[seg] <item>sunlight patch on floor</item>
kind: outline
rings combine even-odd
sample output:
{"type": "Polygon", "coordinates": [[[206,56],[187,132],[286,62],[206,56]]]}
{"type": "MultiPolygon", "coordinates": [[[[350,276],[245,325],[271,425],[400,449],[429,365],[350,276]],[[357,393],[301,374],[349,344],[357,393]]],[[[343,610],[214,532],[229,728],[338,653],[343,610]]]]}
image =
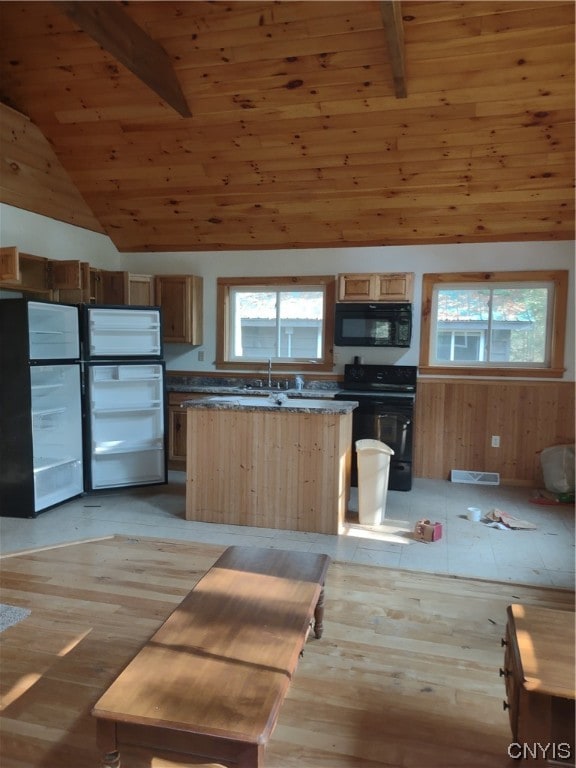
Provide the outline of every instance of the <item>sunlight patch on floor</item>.
{"type": "Polygon", "coordinates": [[[409,545],[413,543],[411,536],[412,531],[407,521],[386,520],[384,523],[377,525],[362,525],[358,523],[344,523],[342,528],[341,535],[355,538],[366,539],[376,541],[384,541],[397,544],[409,545]]]}
{"type": "Polygon", "coordinates": [[[37,682],[42,678],[42,674],[29,673],[22,676],[2,698],[0,704],[0,711],[5,709],[33,686],[37,682]]]}

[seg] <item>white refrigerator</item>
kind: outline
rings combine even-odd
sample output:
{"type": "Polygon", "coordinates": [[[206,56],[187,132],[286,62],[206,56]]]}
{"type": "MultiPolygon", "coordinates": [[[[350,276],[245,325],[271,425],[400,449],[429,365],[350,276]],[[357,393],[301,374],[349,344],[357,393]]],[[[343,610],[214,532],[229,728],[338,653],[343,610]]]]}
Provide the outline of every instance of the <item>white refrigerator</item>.
{"type": "Polygon", "coordinates": [[[35,517],[39,512],[83,493],[83,430],[78,310],[76,306],[18,298],[0,300],[0,515],[17,517],[35,517]]]}
{"type": "Polygon", "coordinates": [[[85,427],[84,433],[85,488],[87,492],[113,488],[163,483],[167,481],[165,365],[162,355],[161,309],[157,307],[134,307],[83,305],[81,313],[85,427]]]}

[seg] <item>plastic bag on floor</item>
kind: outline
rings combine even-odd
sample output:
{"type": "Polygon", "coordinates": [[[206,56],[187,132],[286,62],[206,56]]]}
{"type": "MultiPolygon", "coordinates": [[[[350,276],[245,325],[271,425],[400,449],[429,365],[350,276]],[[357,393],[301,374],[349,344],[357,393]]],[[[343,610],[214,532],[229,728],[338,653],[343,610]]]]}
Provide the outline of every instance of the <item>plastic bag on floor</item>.
{"type": "Polygon", "coordinates": [[[574,467],[575,459],[575,454],[574,445],[560,445],[547,448],[541,451],[541,464],[545,488],[551,492],[559,494],[565,494],[574,492],[575,488],[575,471],[574,467]]]}

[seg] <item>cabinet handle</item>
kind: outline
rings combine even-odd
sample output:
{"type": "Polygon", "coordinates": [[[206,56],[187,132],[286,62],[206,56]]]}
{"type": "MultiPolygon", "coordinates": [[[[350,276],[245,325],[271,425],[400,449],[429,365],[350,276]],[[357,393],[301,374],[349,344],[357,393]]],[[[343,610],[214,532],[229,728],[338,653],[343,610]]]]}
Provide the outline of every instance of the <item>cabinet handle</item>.
{"type": "Polygon", "coordinates": [[[507,677],[511,674],[510,671],[510,670],[500,668],[499,671],[499,676],[502,677],[507,677]]]}
{"type": "Polygon", "coordinates": [[[504,700],[503,703],[503,710],[506,710],[510,708],[510,706],[508,702],[504,700]]]}
{"type": "Polygon", "coordinates": [[[501,639],[501,647],[507,646],[508,645],[508,641],[506,639],[502,638],[501,639]]]}

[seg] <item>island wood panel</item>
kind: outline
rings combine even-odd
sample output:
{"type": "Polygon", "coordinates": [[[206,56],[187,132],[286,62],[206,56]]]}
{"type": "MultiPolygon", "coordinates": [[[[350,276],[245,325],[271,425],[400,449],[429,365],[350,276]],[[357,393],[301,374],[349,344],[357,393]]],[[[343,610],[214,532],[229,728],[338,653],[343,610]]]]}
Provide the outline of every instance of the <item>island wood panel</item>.
{"type": "Polygon", "coordinates": [[[348,503],[352,432],[352,414],[305,414],[236,410],[217,410],[193,408],[187,411],[187,469],[186,516],[188,520],[336,534],[343,523],[348,503]]]}
{"type": "MultiPolygon", "coordinates": [[[[385,768],[392,766],[504,768],[510,764],[506,751],[512,737],[506,712],[501,709],[506,687],[497,670],[503,665],[500,638],[504,636],[507,604],[516,601],[528,606],[574,611],[574,592],[458,578],[332,561],[328,572],[325,606],[325,631],[322,641],[308,640],[266,752],[266,768],[385,768]],[[420,739],[406,723],[417,723],[420,739]]],[[[100,696],[225,549],[208,544],[129,536],[74,544],[3,557],[0,575],[3,602],[32,609],[29,617],[2,633],[2,768],[85,768],[100,764],[91,709],[100,696]]],[[[177,757],[134,748],[123,753],[125,768],[183,768],[177,757]]]]}
{"type": "MultiPolygon", "coordinates": [[[[5,100],[29,116],[41,129],[80,192],[121,251],[206,250],[525,240],[574,239],[574,4],[570,2],[402,2],[407,99],[396,98],[382,14],[377,2],[180,3],[168,1],[124,4],[122,11],[165,49],[194,118],[183,119],[83,32],[56,5],[19,2],[4,3],[0,72],[5,100]]],[[[12,203],[34,211],[48,198],[38,195],[32,160],[21,157],[18,171],[3,174],[6,184],[18,186],[12,203]]],[[[81,216],[70,203],[65,216],[81,216]]]]}
{"type": "Polygon", "coordinates": [[[414,458],[414,473],[416,477],[449,479],[451,469],[498,472],[502,484],[542,486],[540,451],[549,446],[574,443],[574,382],[562,382],[462,380],[442,380],[420,378],[418,384],[415,415],[414,458]],[[491,435],[500,435],[500,448],[492,448],[491,435]]]}

